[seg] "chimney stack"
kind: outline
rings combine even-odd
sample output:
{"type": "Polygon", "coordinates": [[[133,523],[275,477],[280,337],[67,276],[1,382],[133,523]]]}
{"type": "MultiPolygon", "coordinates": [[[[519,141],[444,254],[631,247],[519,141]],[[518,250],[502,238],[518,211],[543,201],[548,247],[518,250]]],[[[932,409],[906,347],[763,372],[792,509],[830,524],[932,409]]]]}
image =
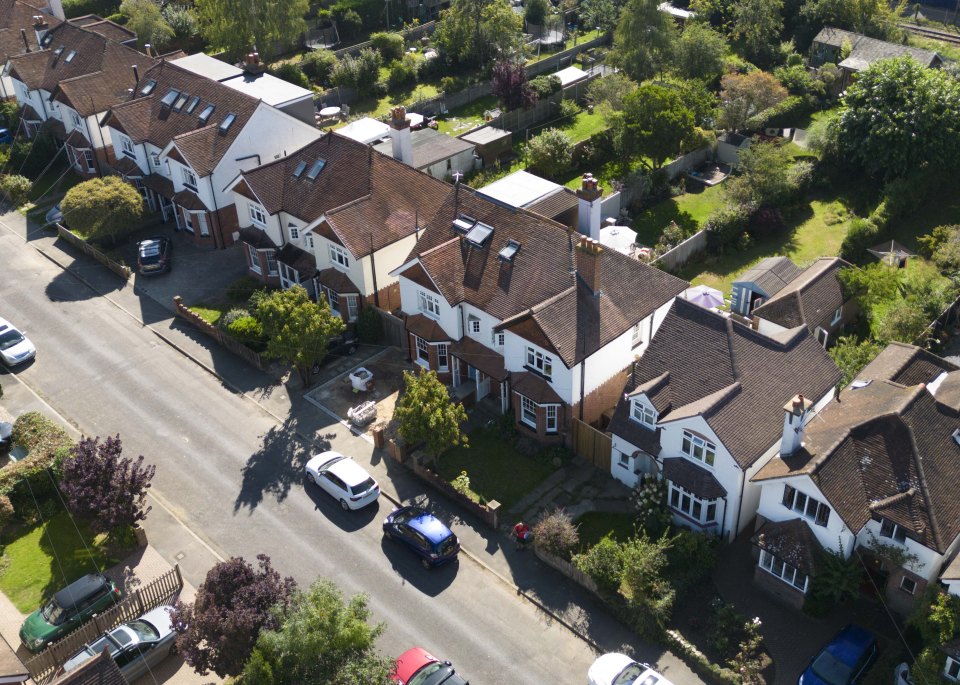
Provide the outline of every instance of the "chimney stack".
{"type": "Polygon", "coordinates": [[[784,420],[780,451],[781,456],[790,456],[802,446],[806,423],[809,412],[814,403],[802,395],[798,394],[784,406],[784,420]]]}
{"type": "Polygon", "coordinates": [[[36,36],[38,46],[42,46],[44,38],[49,30],[49,24],[47,23],[42,15],[33,15],[33,26],[36,36]]]}
{"type": "Polygon", "coordinates": [[[578,198],[578,230],[583,234],[588,236],[594,240],[599,240],[601,224],[601,201],[602,191],[599,187],[598,182],[591,173],[585,173],[582,177],[581,189],[576,191],[578,198]]]}
{"type": "Polygon", "coordinates": [[[391,109],[390,128],[390,135],[392,142],[392,152],[394,158],[406,164],[413,165],[412,138],[410,127],[410,121],[406,114],[406,110],[404,106],[398,106],[391,109]]]}
{"type": "Polygon", "coordinates": [[[599,242],[585,236],[580,238],[576,251],[576,272],[579,277],[595,296],[601,291],[601,267],[600,260],[603,249],[599,242]]]}
{"type": "Polygon", "coordinates": [[[264,73],[264,67],[260,60],[259,53],[255,51],[252,51],[245,56],[243,67],[244,73],[252,75],[259,75],[264,73]]]}
{"type": "Polygon", "coordinates": [[[138,66],[135,64],[133,65],[132,66],[132,70],[134,75],[135,81],[135,87],[139,82],[140,78],[138,66]]]}
{"type": "Polygon", "coordinates": [[[21,28],[20,30],[22,41],[25,47],[25,51],[28,53],[31,51],[27,36],[26,29],[21,28]]]}

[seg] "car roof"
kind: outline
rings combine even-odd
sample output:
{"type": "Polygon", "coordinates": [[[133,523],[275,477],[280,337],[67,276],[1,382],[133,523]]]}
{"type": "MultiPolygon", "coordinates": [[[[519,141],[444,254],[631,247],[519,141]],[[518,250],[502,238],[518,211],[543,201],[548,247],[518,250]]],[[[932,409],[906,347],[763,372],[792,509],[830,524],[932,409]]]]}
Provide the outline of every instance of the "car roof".
{"type": "Polygon", "coordinates": [[[346,458],[337,462],[328,469],[340,478],[349,486],[359,485],[371,477],[365,470],[350,457],[346,458]]]}
{"type": "Polygon", "coordinates": [[[139,242],[139,249],[141,254],[145,256],[153,256],[159,254],[164,242],[166,242],[166,238],[162,237],[152,237],[139,242]]]}
{"type": "Polygon", "coordinates": [[[2,318],[0,318],[0,331],[2,331],[6,329],[7,328],[15,328],[10,322],[2,318]]]}
{"type": "Polygon", "coordinates": [[[407,522],[410,527],[423,535],[432,543],[437,543],[450,536],[452,532],[445,524],[432,514],[426,511],[420,510],[421,513],[407,522]]]}
{"type": "Polygon", "coordinates": [[[404,682],[407,682],[419,669],[428,664],[439,660],[424,649],[419,647],[414,647],[406,651],[397,658],[395,670],[397,677],[404,682]]]}
{"type": "Polygon", "coordinates": [[[101,591],[107,586],[109,581],[105,576],[98,574],[89,574],[77,580],[55,594],[54,598],[59,606],[64,607],[70,607],[95,594],[101,591]]]}
{"type": "Polygon", "coordinates": [[[602,681],[611,681],[630,665],[638,662],[628,656],[620,653],[607,653],[597,658],[591,666],[589,670],[590,675],[602,681]]]}
{"type": "Polygon", "coordinates": [[[875,641],[874,635],[860,626],[850,624],[842,629],[824,649],[847,665],[854,665],[858,659],[875,641]]]}

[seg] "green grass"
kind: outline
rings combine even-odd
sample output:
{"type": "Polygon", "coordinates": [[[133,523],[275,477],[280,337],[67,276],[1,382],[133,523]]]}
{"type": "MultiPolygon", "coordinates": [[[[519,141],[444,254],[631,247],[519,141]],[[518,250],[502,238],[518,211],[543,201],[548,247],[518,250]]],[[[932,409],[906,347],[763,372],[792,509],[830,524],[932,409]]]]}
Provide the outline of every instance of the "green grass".
{"type": "Polygon", "coordinates": [[[605,536],[609,534],[618,541],[623,542],[630,538],[634,535],[638,519],[634,513],[588,512],[579,517],[575,522],[578,527],[581,549],[587,549],[595,545],[605,536]]]}
{"type": "Polygon", "coordinates": [[[212,325],[217,325],[218,321],[226,311],[226,308],[206,303],[200,303],[189,306],[191,310],[212,325]]]}
{"type": "Polygon", "coordinates": [[[110,566],[118,561],[109,556],[103,545],[103,536],[94,536],[85,525],[78,523],[79,536],[68,514],[64,512],[53,517],[46,523],[27,528],[5,546],[4,551],[5,568],[0,576],[0,589],[22,613],[29,613],[38,608],[44,599],[81,576],[110,566]],[[92,561],[84,545],[84,541],[93,555],[92,561]]]}
{"type": "Polygon", "coordinates": [[[497,107],[497,98],[492,95],[487,95],[463,106],[450,111],[447,115],[438,119],[438,131],[450,135],[456,135],[467,131],[483,123],[483,112],[497,107]]]}
{"type": "Polygon", "coordinates": [[[560,127],[568,136],[573,144],[587,139],[594,135],[606,130],[608,126],[604,117],[598,111],[591,114],[585,110],[577,114],[570,123],[568,122],[560,127]]]}
{"type": "Polygon", "coordinates": [[[465,470],[470,478],[470,489],[485,501],[495,500],[501,503],[503,510],[507,510],[553,472],[553,467],[544,461],[523,456],[501,437],[498,428],[476,430],[469,435],[469,448],[453,448],[439,459],[438,472],[446,481],[451,481],[465,470]]]}
{"type": "Polygon", "coordinates": [[[947,42],[914,34],[908,34],[908,44],[914,47],[935,51],[944,58],[952,60],[956,60],[960,59],[960,45],[947,42]]]}
{"type": "Polygon", "coordinates": [[[637,231],[637,242],[650,246],[655,245],[664,228],[673,220],[688,234],[692,234],[699,230],[714,209],[722,204],[722,184],[704,188],[699,183],[687,182],[690,191],[679,196],[665,200],[645,210],[636,217],[630,226],[637,231]]]}

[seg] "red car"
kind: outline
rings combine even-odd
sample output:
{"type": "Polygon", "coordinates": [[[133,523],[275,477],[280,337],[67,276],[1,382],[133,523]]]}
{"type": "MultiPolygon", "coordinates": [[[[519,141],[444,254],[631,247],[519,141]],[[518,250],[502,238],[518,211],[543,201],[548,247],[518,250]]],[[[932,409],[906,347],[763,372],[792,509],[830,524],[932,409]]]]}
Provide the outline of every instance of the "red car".
{"type": "Polygon", "coordinates": [[[441,661],[422,648],[416,647],[405,651],[397,660],[393,676],[398,685],[470,685],[467,681],[457,674],[449,661],[441,661]]]}

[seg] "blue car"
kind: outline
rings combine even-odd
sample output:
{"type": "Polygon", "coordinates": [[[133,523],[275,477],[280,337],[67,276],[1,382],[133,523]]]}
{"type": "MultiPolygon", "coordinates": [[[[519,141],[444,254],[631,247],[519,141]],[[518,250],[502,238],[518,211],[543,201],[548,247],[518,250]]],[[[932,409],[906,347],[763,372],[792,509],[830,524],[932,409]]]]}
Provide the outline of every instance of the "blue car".
{"type": "Polygon", "coordinates": [[[8,129],[6,128],[0,128],[0,144],[9,144],[13,142],[13,139],[8,129]]]}
{"type": "Polygon", "coordinates": [[[874,635],[861,627],[851,624],[842,629],[820,652],[801,675],[797,685],[851,685],[859,681],[877,656],[877,641],[874,635]]]}
{"type": "Polygon", "coordinates": [[[386,538],[402,542],[416,553],[421,559],[421,564],[428,569],[444,564],[456,558],[460,548],[459,540],[453,532],[441,521],[428,511],[418,507],[407,506],[395,510],[384,520],[383,531],[386,538]]]}

